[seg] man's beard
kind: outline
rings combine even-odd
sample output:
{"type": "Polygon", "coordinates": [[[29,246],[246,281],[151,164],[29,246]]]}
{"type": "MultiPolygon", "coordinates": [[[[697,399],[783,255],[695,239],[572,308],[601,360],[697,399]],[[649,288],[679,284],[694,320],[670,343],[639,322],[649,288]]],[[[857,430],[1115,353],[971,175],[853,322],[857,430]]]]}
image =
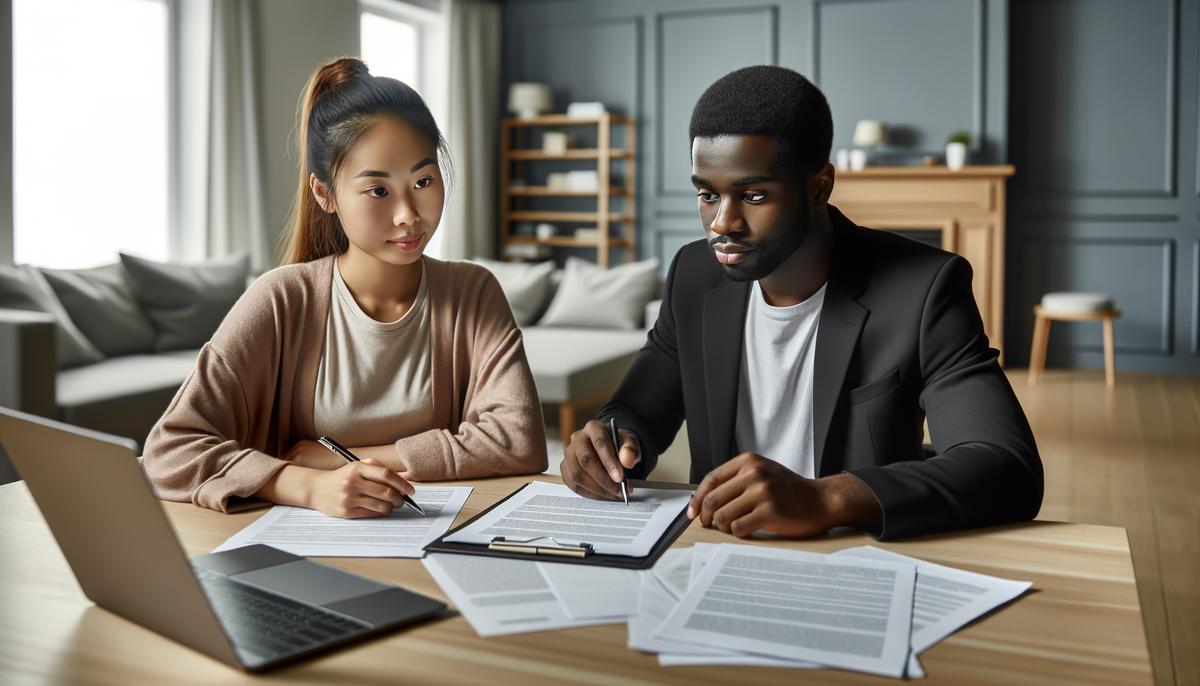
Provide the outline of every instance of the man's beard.
{"type": "Polygon", "coordinates": [[[794,225],[790,230],[785,230],[780,236],[762,242],[757,245],[740,243],[726,236],[720,236],[710,241],[710,247],[726,243],[753,248],[742,263],[721,266],[727,278],[736,281],[755,281],[770,275],[800,247],[809,232],[806,215],[801,215],[798,226],[794,225]]]}

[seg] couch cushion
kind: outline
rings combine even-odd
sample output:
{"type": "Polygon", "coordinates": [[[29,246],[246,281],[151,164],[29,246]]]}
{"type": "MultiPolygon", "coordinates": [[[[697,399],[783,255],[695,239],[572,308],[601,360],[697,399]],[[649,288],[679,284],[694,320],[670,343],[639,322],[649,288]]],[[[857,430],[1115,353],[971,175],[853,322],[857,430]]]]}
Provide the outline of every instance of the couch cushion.
{"type": "Polygon", "coordinates": [[[556,403],[582,399],[613,391],[645,342],[647,334],[642,330],[631,331],[533,326],[523,329],[524,345],[540,398],[543,402],[556,403]]]}
{"type": "Polygon", "coordinates": [[[0,308],[43,312],[52,316],[55,321],[55,343],[58,367],[63,368],[104,360],[104,356],[87,338],[73,322],[44,276],[39,270],[29,266],[12,267],[0,264],[0,308]]]}
{"type": "Polygon", "coordinates": [[[509,303],[518,326],[523,327],[532,323],[542,314],[549,300],[552,288],[550,280],[555,267],[553,262],[530,263],[511,263],[492,260],[477,257],[472,261],[488,269],[497,279],[509,303]]]}
{"type": "Polygon", "coordinates": [[[637,329],[643,325],[644,309],[648,302],[657,297],[660,289],[658,259],[651,259],[606,269],[575,257],[568,257],[563,274],[563,279],[546,313],[539,322],[539,326],[584,327],[615,329],[637,329]]]}
{"type": "Polygon", "coordinates": [[[198,348],[207,342],[245,288],[249,272],[249,255],[242,252],[231,256],[196,264],[163,263],[123,254],[119,254],[133,291],[157,330],[155,350],[160,351],[198,348]]]}
{"type": "Polygon", "coordinates": [[[186,350],[152,355],[131,355],[110,358],[91,365],[60,371],[57,377],[57,400],[62,420],[72,424],[127,437],[142,442],[193,368],[199,350],[186,350]]]}
{"type": "Polygon", "coordinates": [[[91,269],[71,270],[42,269],[41,271],[75,324],[104,355],[113,356],[153,352],[156,334],[154,327],[141,308],[128,284],[124,269],[119,262],[91,269]]]}

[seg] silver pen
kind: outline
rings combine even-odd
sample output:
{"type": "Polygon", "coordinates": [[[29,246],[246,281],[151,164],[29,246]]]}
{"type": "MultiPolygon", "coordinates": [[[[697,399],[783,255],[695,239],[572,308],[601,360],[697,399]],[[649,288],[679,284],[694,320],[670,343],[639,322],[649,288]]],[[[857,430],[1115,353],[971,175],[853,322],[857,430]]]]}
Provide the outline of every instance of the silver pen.
{"type": "MultiPolygon", "coordinates": [[[[619,457],[620,445],[619,436],[614,418],[610,418],[609,426],[614,449],[618,457],[618,463],[619,461],[619,457]]],[[[626,505],[628,505],[627,486],[623,477],[620,486],[623,499],[626,505]]]]}

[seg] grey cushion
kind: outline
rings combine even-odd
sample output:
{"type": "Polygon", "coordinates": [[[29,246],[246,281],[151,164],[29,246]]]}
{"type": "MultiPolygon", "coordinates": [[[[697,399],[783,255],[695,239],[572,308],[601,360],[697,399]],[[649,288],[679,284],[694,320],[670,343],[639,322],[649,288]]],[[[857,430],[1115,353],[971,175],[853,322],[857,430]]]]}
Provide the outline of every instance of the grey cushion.
{"type": "Polygon", "coordinates": [[[55,337],[58,366],[64,368],[100,361],[105,357],[87,338],[72,321],[44,276],[37,269],[27,266],[13,267],[0,265],[0,308],[34,311],[47,313],[54,318],[56,331],[55,337]]]}
{"type": "Polygon", "coordinates": [[[564,328],[533,326],[523,330],[524,347],[541,401],[555,403],[592,397],[613,391],[630,365],[636,353],[646,342],[646,333],[640,330],[630,331],[564,328]]]}
{"type": "Polygon", "coordinates": [[[79,270],[60,270],[42,269],[41,271],[75,324],[104,355],[115,356],[153,351],[156,335],[154,327],[141,308],[128,284],[124,269],[118,262],[101,267],[79,270]]]}
{"type": "Polygon", "coordinates": [[[59,372],[56,383],[61,419],[71,424],[129,437],[141,442],[165,410],[194,366],[198,349],[148,355],[131,355],[110,358],[95,364],[59,372]]]}
{"type": "Polygon", "coordinates": [[[1113,310],[1113,300],[1105,294],[1080,292],[1052,292],[1044,295],[1041,304],[1042,308],[1047,311],[1068,314],[1082,314],[1096,312],[1107,312],[1113,310]]]}
{"type": "Polygon", "coordinates": [[[249,255],[242,253],[197,264],[162,263],[120,253],[120,259],[126,270],[130,286],[157,330],[155,350],[160,351],[198,348],[208,341],[224,317],[243,291],[249,275],[249,255]]]}
{"type": "Polygon", "coordinates": [[[660,289],[658,273],[660,264],[656,258],[606,269],[577,258],[569,257],[566,263],[562,281],[546,313],[537,324],[543,326],[611,328],[620,329],[637,329],[643,325],[645,304],[657,297],[660,289]]]}
{"type": "Polygon", "coordinates": [[[488,269],[497,279],[509,303],[518,327],[524,327],[536,321],[545,309],[551,293],[550,277],[555,270],[554,262],[528,263],[513,263],[496,261],[477,257],[472,261],[488,269]]]}

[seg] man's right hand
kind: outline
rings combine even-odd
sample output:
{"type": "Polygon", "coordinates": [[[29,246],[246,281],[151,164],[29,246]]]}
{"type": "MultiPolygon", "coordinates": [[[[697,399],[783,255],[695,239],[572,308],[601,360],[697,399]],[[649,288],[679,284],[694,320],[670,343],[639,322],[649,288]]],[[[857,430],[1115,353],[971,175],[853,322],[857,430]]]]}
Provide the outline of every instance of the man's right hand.
{"type": "MultiPolygon", "coordinates": [[[[589,498],[607,500],[621,500],[620,482],[624,479],[624,471],[633,467],[641,461],[640,443],[635,433],[622,429],[618,431],[621,444],[619,456],[612,442],[607,426],[598,420],[592,419],[580,430],[573,433],[565,450],[565,456],[560,466],[560,474],[564,483],[576,493],[589,498]]],[[[627,485],[628,493],[633,489],[627,485]]]]}

